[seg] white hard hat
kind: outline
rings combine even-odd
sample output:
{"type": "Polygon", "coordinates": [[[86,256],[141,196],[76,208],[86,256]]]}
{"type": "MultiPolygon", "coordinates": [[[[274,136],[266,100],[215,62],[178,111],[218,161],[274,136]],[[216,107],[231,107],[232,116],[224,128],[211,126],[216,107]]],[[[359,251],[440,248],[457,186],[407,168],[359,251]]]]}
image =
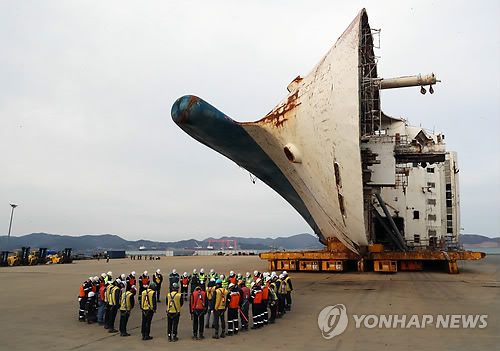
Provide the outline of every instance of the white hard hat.
{"type": "Polygon", "coordinates": [[[231,270],[230,273],[230,275],[234,275],[235,274],[234,271],[231,270]]]}
{"type": "Polygon", "coordinates": [[[201,268],[200,271],[200,273],[204,273],[204,268],[201,268]]]}
{"type": "Polygon", "coordinates": [[[108,272],[107,273],[108,276],[112,276],[112,272],[110,271],[108,272]]]}
{"type": "Polygon", "coordinates": [[[193,269],[193,273],[196,273],[196,269],[193,269]]]}
{"type": "Polygon", "coordinates": [[[115,281],[119,284],[122,282],[121,279],[117,278],[115,281]]]}
{"type": "Polygon", "coordinates": [[[183,275],[186,276],[187,276],[187,272],[184,272],[183,275]]]}
{"type": "Polygon", "coordinates": [[[143,274],[146,275],[149,273],[146,271],[144,271],[143,274]]]}
{"type": "Polygon", "coordinates": [[[173,273],[175,274],[176,273],[176,269],[173,269],[172,272],[173,273]]]}
{"type": "Polygon", "coordinates": [[[92,276],[88,278],[88,280],[93,281],[93,277],[92,276]]]}
{"type": "Polygon", "coordinates": [[[271,274],[271,276],[277,276],[276,272],[274,270],[271,274]]]}
{"type": "Polygon", "coordinates": [[[235,284],[234,283],[230,283],[228,287],[231,288],[235,286],[235,284]]]}
{"type": "Polygon", "coordinates": [[[241,276],[242,278],[242,274],[240,273],[238,273],[237,276],[238,277],[240,278],[241,276]]]}
{"type": "Polygon", "coordinates": [[[260,284],[262,280],[259,278],[256,280],[257,285],[258,284],[260,284]]]}
{"type": "Polygon", "coordinates": [[[214,273],[214,269],[212,269],[214,268],[210,269],[210,273],[214,273]]]}
{"type": "Polygon", "coordinates": [[[93,282],[98,282],[99,281],[99,277],[98,276],[94,276],[93,280],[95,281],[93,282]]]}
{"type": "Polygon", "coordinates": [[[246,277],[250,277],[250,272],[246,272],[246,277]]]}
{"type": "Polygon", "coordinates": [[[106,278],[107,277],[106,273],[102,273],[101,276],[101,277],[106,278]]]}
{"type": "Polygon", "coordinates": [[[210,278],[210,282],[215,282],[216,281],[215,278],[210,278]]]}
{"type": "Polygon", "coordinates": [[[284,278],[284,276],[285,275],[281,274],[279,276],[280,279],[284,278]]]}
{"type": "Polygon", "coordinates": [[[220,274],[219,278],[222,280],[224,278],[224,274],[220,274]]]}
{"type": "Polygon", "coordinates": [[[91,292],[88,293],[88,297],[94,297],[95,295],[95,293],[91,291],[91,292]]]}
{"type": "Polygon", "coordinates": [[[126,279],[126,275],[125,274],[121,274],[121,280],[125,280],[126,279]]]}
{"type": "Polygon", "coordinates": [[[254,275],[257,275],[259,273],[256,269],[254,272],[254,275]]]}
{"type": "Polygon", "coordinates": [[[282,271],[284,272],[281,274],[286,275],[288,274],[287,271],[282,271]]]}
{"type": "Polygon", "coordinates": [[[157,269],[156,273],[159,274],[160,274],[160,269],[157,269]]]}
{"type": "Polygon", "coordinates": [[[132,271],[131,274],[134,278],[136,274],[136,272],[134,271],[132,271]]]}

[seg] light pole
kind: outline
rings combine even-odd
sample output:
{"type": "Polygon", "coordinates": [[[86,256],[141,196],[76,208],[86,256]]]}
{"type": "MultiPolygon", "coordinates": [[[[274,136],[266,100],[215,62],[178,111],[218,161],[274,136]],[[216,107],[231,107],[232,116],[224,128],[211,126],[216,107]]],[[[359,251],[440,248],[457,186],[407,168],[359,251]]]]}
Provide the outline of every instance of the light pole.
{"type": "Polygon", "coordinates": [[[8,232],[7,247],[7,253],[9,250],[9,245],[11,229],[12,225],[13,215],[14,209],[19,205],[12,203],[10,205],[12,208],[11,212],[9,228],[8,232]]]}

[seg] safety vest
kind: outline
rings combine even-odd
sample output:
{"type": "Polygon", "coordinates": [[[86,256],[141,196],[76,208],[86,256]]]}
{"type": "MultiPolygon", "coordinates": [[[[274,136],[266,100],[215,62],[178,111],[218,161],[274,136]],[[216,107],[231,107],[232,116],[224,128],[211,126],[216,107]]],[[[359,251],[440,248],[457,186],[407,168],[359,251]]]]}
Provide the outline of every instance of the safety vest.
{"type": "Polygon", "coordinates": [[[254,304],[258,304],[262,302],[262,290],[257,290],[256,289],[254,298],[253,302],[254,304]]]}
{"type": "Polygon", "coordinates": [[[108,304],[111,306],[115,306],[119,304],[119,301],[117,301],[116,296],[116,291],[117,291],[121,290],[119,288],[115,286],[111,286],[110,293],[109,292],[108,304]]]}
{"type": "Polygon", "coordinates": [[[262,288],[262,298],[263,300],[267,300],[268,298],[269,293],[269,289],[267,285],[264,285],[262,288]]]}
{"type": "Polygon", "coordinates": [[[276,284],[273,282],[271,282],[269,286],[269,291],[271,299],[271,301],[276,301],[278,299],[276,291],[276,284]]]}
{"type": "Polygon", "coordinates": [[[241,289],[243,292],[243,301],[245,301],[249,299],[250,297],[250,290],[249,288],[245,286],[246,287],[242,287],[241,289]]]}
{"type": "Polygon", "coordinates": [[[240,296],[241,296],[239,292],[237,291],[231,291],[230,296],[229,308],[238,308],[239,306],[240,296]]]}
{"type": "Polygon", "coordinates": [[[113,286],[114,285],[108,285],[105,290],[105,297],[104,301],[108,304],[109,304],[111,298],[110,296],[113,286]]]}
{"type": "Polygon", "coordinates": [[[237,277],[235,276],[230,277],[232,276],[229,277],[229,282],[236,285],[237,283],[237,277]]]}
{"type": "Polygon", "coordinates": [[[215,290],[216,297],[215,306],[215,310],[223,310],[227,307],[226,306],[228,291],[224,288],[219,288],[215,290]]]}
{"type": "Polygon", "coordinates": [[[154,296],[155,292],[154,290],[147,288],[149,289],[144,290],[141,295],[141,309],[144,310],[150,310],[154,309],[154,300],[156,297],[154,296]]]}
{"type": "Polygon", "coordinates": [[[280,284],[278,293],[281,294],[286,294],[286,287],[287,285],[285,281],[284,280],[279,282],[281,283],[280,284]]]}
{"type": "Polygon", "coordinates": [[[199,273],[198,276],[199,282],[200,284],[204,284],[205,281],[207,276],[205,273],[199,273]]]}
{"type": "Polygon", "coordinates": [[[189,278],[188,277],[184,277],[184,275],[181,280],[181,284],[183,287],[187,287],[189,282],[189,278]]]}
{"type": "Polygon", "coordinates": [[[201,290],[195,290],[191,297],[191,311],[192,313],[195,309],[200,310],[204,310],[205,308],[205,292],[201,290]]]}
{"type": "Polygon", "coordinates": [[[286,288],[286,292],[290,292],[291,291],[290,282],[289,283],[290,278],[288,276],[285,278],[286,288]]]}
{"type": "Polygon", "coordinates": [[[105,301],[106,298],[105,297],[106,288],[107,287],[103,286],[99,289],[99,293],[100,299],[101,301],[105,301]]]}
{"type": "Polygon", "coordinates": [[[145,277],[141,278],[142,287],[143,286],[148,285],[149,281],[149,277],[145,277]]]}
{"type": "Polygon", "coordinates": [[[133,295],[130,291],[126,291],[122,296],[120,310],[125,311],[129,311],[132,309],[131,300],[132,298],[133,300],[133,295]]]}
{"type": "Polygon", "coordinates": [[[134,286],[135,285],[135,281],[136,281],[135,277],[131,277],[130,276],[129,281],[130,286],[134,286]]]}
{"type": "Polygon", "coordinates": [[[208,287],[207,288],[207,296],[208,300],[211,300],[213,297],[214,290],[216,289],[216,286],[210,286],[208,287]]]}
{"type": "Polygon", "coordinates": [[[222,287],[225,289],[227,289],[229,285],[229,279],[226,277],[225,276],[222,280],[222,287]]]}
{"type": "Polygon", "coordinates": [[[209,273],[208,275],[209,279],[217,279],[218,275],[215,271],[214,273],[209,273]]]}
{"type": "Polygon", "coordinates": [[[85,297],[86,295],[85,288],[86,282],[84,282],[80,287],[80,292],[79,297],[85,297]]]}
{"type": "Polygon", "coordinates": [[[162,282],[161,275],[162,274],[154,274],[154,278],[153,276],[155,282],[158,284],[160,284],[162,282]]]}
{"type": "Polygon", "coordinates": [[[253,278],[252,277],[249,277],[245,278],[245,283],[246,287],[250,289],[251,287],[251,283],[253,282],[253,278]]]}
{"type": "Polygon", "coordinates": [[[181,298],[181,294],[175,291],[174,292],[170,292],[167,297],[167,301],[168,307],[167,312],[170,313],[180,313],[180,308],[181,308],[180,304],[181,298]]]}

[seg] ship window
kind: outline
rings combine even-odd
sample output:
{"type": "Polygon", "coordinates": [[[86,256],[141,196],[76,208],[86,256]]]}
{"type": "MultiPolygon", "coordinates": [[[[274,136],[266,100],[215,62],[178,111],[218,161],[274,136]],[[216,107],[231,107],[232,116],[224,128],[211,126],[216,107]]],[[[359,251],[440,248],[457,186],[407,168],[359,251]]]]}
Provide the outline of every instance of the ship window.
{"type": "Polygon", "coordinates": [[[416,234],[414,236],[414,243],[420,243],[420,235],[416,234]]]}
{"type": "Polygon", "coordinates": [[[453,233],[453,228],[452,227],[448,227],[447,229],[447,233],[453,233]]]}
{"type": "Polygon", "coordinates": [[[451,188],[451,184],[446,184],[446,189],[447,191],[451,191],[452,189],[451,188]]]}
{"type": "Polygon", "coordinates": [[[427,182],[427,186],[431,188],[435,188],[435,183],[433,182],[427,182]]]}
{"type": "Polygon", "coordinates": [[[436,236],[436,230],[428,230],[428,235],[431,236],[436,236]]]}
{"type": "Polygon", "coordinates": [[[428,205],[436,205],[436,199],[428,199],[427,201],[428,205]]]}
{"type": "Polygon", "coordinates": [[[434,170],[436,169],[432,168],[427,168],[427,172],[430,173],[434,173],[435,171],[434,170]]]}
{"type": "Polygon", "coordinates": [[[447,220],[452,220],[453,218],[453,216],[451,215],[447,215],[447,220]]]}
{"type": "Polygon", "coordinates": [[[429,214],[428,216],[428,220],[431,220],[435,221],[436,219],[436,215],[434,214],[429,214]]]}
{"type": "Polygon", "coordinates": [[[413,211],[413,219],[419,219],[419,211],[413,211]]]}
{"type": "Polygon", "coordinates": [[[448,207],[452,207],[452,200],[447,200],[446,203],[447,208],[448,207]]]}

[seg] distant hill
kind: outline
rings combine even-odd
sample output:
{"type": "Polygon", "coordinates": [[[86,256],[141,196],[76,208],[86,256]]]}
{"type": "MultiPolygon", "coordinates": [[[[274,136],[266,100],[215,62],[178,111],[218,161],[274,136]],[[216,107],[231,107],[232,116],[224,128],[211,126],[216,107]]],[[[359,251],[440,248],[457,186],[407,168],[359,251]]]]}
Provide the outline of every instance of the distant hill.
{"type": "Polygon", "coordinates": [[[460,234],[459,237],[459,242],[463,244],[467,248],[493,248],[500,247],[500,237],[490,238],[482,235],[474,234],[460,234]]]}
{"type": "MultiPolygon", "coordinates": [[[[79,236],[59,235],[44,233],[34,233],[18,237],[11,236],[9,245],[11,250],[20,248],[26,246],[33,248],[45,247],[55,250],[60,250],[68,247],[73,248],[73,252],[84,251],[127,250],[131,251],[136,250],[143,246],[148,250],[156,249],[160,250],[173,249],[178,249],[202,247],[207,247],[209,238],[202,240],[191,239],[172,242],[161,242],[145,240],[129,241],[124,239],[117,235],[106,234],[102,235],[87,235],[79,236]]],[[[266,250],[274,249],[284,249],[288,250],[295,249],[299,250],[308,249],[322,249],[324,246],[320,244],[317,238],[310,234],[299,234],[288,237],[270,238],[264,238],[223,237],[218,239],[231,239],[236,240],[240,249],[266,250]]],[[[3,250],[7,247],[7,236],[0,236],[0,249],[3,250]]],[[[214,248],[218,249],[217,244],[213,244],[214,248]]]]}

